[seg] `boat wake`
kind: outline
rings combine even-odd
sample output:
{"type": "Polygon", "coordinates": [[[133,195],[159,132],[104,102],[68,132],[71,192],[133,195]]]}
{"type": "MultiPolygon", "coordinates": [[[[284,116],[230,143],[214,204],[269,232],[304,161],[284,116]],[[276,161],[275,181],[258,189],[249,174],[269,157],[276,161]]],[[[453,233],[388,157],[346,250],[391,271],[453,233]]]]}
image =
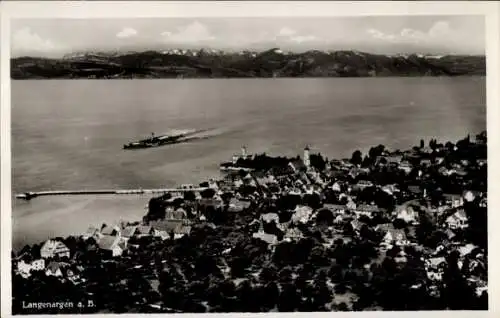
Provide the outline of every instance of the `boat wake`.
{"type": "Polygon", "coordinates": [[[158,135],[152,134],[151,138],[144,139],[126,144],[122,147],[125,149],[138,149],[151,148],[174,144],[183,143],[190,141],[206,139],[215,137],[225,133],[229,132],[230,130],[222,128],[217,128],[213,129],[183,129],[171,130],[166,133],[158,135]]]}

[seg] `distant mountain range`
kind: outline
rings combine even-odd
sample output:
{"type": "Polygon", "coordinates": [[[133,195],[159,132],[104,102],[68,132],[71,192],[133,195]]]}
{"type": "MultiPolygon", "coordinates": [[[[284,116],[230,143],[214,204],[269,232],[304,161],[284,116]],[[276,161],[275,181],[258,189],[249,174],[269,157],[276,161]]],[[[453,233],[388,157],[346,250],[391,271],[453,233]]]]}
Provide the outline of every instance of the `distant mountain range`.
{"type": "Polygon", "coordinates": [[[11,59],[11,78],[16,79],[73,78],[232,78],[265,77],[363,77],[386,76],[441,76],[486,75],[486,60],[484,56],[449,55],[441,56],[432,56],[419,54],[403,55],[389,55],[373,54],[355,51],[336,51],[332,52],[315,50],[299,53],[285,52],[277,48],[261,52],[246,51],[228,52],[217,50],[191,50],[173,49],[165,51],[125,52],[85,52],[69,54],[59,59],[54,59],[31,57],[20,57],[11,59]]]}

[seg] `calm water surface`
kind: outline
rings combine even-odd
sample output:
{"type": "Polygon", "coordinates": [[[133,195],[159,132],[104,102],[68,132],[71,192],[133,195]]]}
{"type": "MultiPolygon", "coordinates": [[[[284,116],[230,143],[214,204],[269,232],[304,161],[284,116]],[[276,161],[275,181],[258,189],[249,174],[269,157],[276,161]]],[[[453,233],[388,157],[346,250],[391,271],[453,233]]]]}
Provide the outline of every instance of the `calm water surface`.
{"type": "MultiPolygon", "coordinates": [[[[183,183],[197,183],[209,177],[218,176],[218,163],[228,159],[244,144],[253,152],[264,152],[276,155],[297,155],[306,144],[331,158],[349,156],[356,149],[365,150],[371,146],[382,143],[389,147],[402,149],[415,144],[422,138],[437,137],[442,140],[455,140],[471,132],[486,130],[485,77],[462,77],[456,78],[249,79],[155,80],[63,80],[12,81],[12,187],[14,192],[66,189],[142,188],[170,186],[183,183]],[[166,132],[172,129],[207,129],[207,139],[153,149],[126,151],[121,149],[124,143],[150,134],[166,132]]],[[[141,219],[149,196],[105,196],[101,197],[52,197],[38,198],[28,202],[13,200],[13,240],[14,248],[52,236],[83,232],[89,224],[141,219]]]]}

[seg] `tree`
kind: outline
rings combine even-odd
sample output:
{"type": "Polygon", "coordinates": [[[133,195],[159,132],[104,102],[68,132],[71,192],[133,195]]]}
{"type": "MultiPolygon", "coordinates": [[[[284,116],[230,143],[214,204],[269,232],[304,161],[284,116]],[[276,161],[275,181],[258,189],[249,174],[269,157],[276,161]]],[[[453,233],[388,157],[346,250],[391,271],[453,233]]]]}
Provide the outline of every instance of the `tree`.
{"type": "Polygon", "coordinates": [[[343,302],[339,303],[339,304],[335,306],[335,310],[338,311],[343,311],[341,312],[349,311],[349,309],[346,303],[344,302],[343,302]]]}
{"type": "Polygon", "coordinates": [[[403,219],[397,218],[393,221],[393,224],[394,228],[398,229],[402,229],[406,228],[407,224],[403,219]]]}
{"type": "Polygon", "coordinates": [[[352,164],[359,165],[362,163],[363,159],[361,151],[357,150],[353,152],[352,156],[350,161],[352,164]]]}
{"type": "Polygon", "coordinates": [[[453,150],[455,145],[451,142],[449,140],[447,143],[446,141],[445,147],[450,151],[452,151],[453,150]]]}
{"type": "MultiPolygon", "coordinates": [[[[148,212],[146,216],[145,217],[146,220],[155,220],[160,219],[165,217],[165,212],[166,206],[163,198],[161,197],[158,197],[150,199],[148,207],[148,212]]],[[[105,224],[102,225],[105,226],[105,224]]]]}
{"type": "Polygon", "coordinates": [[[324,224],[329,226],[333,224],[334,218],[332,211],[328,210],[330,209],[323,208],[318,211],[316,217],[316,224],[324,224]]]}
{"type": "Polygon", "coordinates": [[[325,169],[326,165],[326,161],[319,153],[317,154],[311,154],[310,157],[310,162],[311,166],[319,170],[319,171],[323,171],[325,169]]]}
{"type": "Polygon", "coordinates": [[[436,229],[436,227],[426,213],[421,213],[420,216],[419,225],[416,230],[416,234],[418,242],[423,245],[427,246],[428,239],[431,235],[436,229]]]}
{"type": "Polygon", "coordinates": [[[379,156],[383,155],[382,154],[385,150],[385,146],[380,144],[378,146],[370,148],[369,153],[369,158],[373,161],[379,156]]]}
{"type": "Polygon", "coordinates": [[[373,162],[373,160],[367,156],[365,154],[365,156],[361,164],[361,166],[366,168],[367,167],[371,166],[373,162]]]}
{"type": "Polygon", "coordinates": [[[300,295],[298,294],[296,289],[294,285],[290,284],[285,284],[282,289],[282,291],[279,297],[278,302],[278,310],[281,312],[290,312],[294,311],[297,307],[297,304],[300,303],[300,295]]]}
{"type": "Polygon", "coordinates": [[[189,201],[195,201],[196,199],[196,194],[195,196],[194,192],[190,191],[186,191],[185,193],[184,191],[184,200],[189,201]]]}
{"type": "Polygon", "coordinates": [[[239,307],[242,312],[255,312],[260,311],[259,300],[256,294],[253,289],[250,280],[245,280],[241,283],[240,283],[236,291],[237,299],[239,299],[239,307]]]}
{"type": "Polygon", "coordinates": [[[425,147],[425,143],[423,139],[421,139],[420,142],[420,147],[421,149],[425,147]]]}
{"type": "Polygon", "coordinates": [[[216,193],[217,192],[213,189],[211,188],[207,188],[209,189],[206,189],[202,191],[201,191],[200,195],[204,198],[212,198],[216,193]]]}
{"type": "Polygon", "coordinates": [[[225,204],[228,204],[232,198],[233,196],[234,195],[230,192],[224,192],[221,196],[221,198],[225,204]]]}
{"type": "Polygon", "coordinates": [[[273,308],[277,304],[279,300],[280,292],[278,286],[275,282],[270,282],[264,286],[262,290],[263,294],[263,304],[262,304],[266,311],[268,311],[273,308]]]}
{"type": "Polygon", "coordinates": [[[468,218],[469,227],[466,230],[465,234],[468,239],[482,248],[487,250],[487,208],[481,207],[475,202],[467,202],[463,205],[468,218]]]}
{"type": "Polygon", "coordinates": [[[264,267],[260,273],[260,274],[259,278],[265,283],[274,281],[277,279],[278,275],[277,270],[275,266],[271,264],[272,265],[266,266],[264,267]]]}
{"type": "Polygon", "coordinates": [[[312,193],[314,194],[308,194],[304,195],[303,199],[304,203],[314,209],[317,209],[322,207],[321,197],[316,193],[312,193]]]}
{"type": "Polygon", "coordinates": [[[442,298],[447,305],[452,310],[459,310],[470,309],[475,299],[474,291],[468,286],[467,282],[459,270],[457,262],[458,258],[457,253],[450,253],[447,258],[447,262],[448,266],[443,274],[443,281],[445,288],[444,287],[442,298]]]}

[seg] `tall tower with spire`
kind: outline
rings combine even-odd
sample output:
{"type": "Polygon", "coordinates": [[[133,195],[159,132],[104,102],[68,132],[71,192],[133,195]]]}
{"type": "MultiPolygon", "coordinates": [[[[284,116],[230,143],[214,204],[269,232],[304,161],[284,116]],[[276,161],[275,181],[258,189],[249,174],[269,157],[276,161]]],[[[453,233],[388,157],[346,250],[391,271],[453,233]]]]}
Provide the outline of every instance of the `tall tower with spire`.
{"type": "Polygon", "coordinates": [[[310,168],[310,150],[309,146],[306,146],[304,149],[303,162],[306,167],[306,168],[310,168]]]}

